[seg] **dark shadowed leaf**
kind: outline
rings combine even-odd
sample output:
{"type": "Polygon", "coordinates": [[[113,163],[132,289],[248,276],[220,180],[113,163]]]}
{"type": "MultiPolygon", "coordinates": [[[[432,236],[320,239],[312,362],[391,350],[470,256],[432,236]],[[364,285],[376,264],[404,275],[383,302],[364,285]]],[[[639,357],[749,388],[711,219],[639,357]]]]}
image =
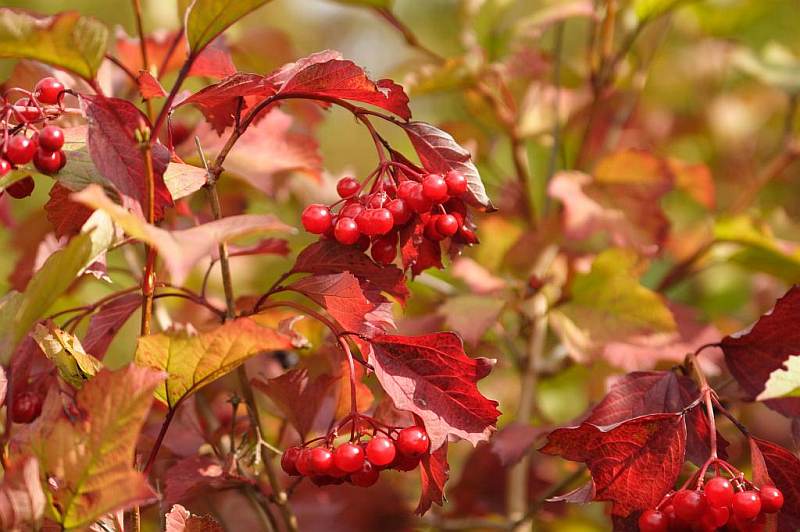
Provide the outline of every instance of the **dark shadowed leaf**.
{"type": "Polygon", "coordinates": [[[91,317],[87,331],[82,343],[86,352],[99,359],[103,358],[109,346],[119,330],[133,313],[141,306],[142,298],[140,294],[132,293],[114,299],[103,305],[91,317]]]}
{"type": "Polygon", "coordinates": [[[53,226],[56,237],[71,236],[78,234],[82,226],[91,214],[93,210],[70,199],[72,191],[57,182],[56,182],[51,189],[49,194],[50,198],[44,207],[48,220],[53,226]]]}
{"type": "Polygon", "coordinates": [[[505,426],[494,435],[490,444],[492,452],[495,453],[504,467],[508,467],[517,463],[527,454],[529,453],[537,438],[544,432],[538,428],[518,422],[514,422],[505,426]]]}
{"type": "MultiPolygon", "coordinates": [[[[778,517],[778,532],[789,532],[798,530],[800,526],[800,459],[788,450],[774,443],[757,438],[751,438],[751,446],[755,444],[760,452],[763,459],[763,464],[766,468],[772,483],[783,493],[785,501],[783,508],[778,517]]],[[[754,475],[758,471],[763,481],[765,476],[759,465],[753,463],[754,475]]]]}
{"type": "Polygon", "coordinates": [[[447,440],[441,446],[432,453],[424,455],[419,466],[421,482],[421,495],[415,514],[422,515],[428,511],[433,503],[441,506],[445,503],[444,487],[449,478],[449,465],[447,461],[447,440]]]}
{"type": "Polygon", "coordinates": [[[165,532],[223,532],[224,530],[220,524],[212,517],[208,515],[202,516],[193,515],[180,504],[175,504],[165,516],[165,532]]]}
{"type": "Polygon", "coordinates": [[[179,461],[168,469],[165,474],[166,481],[164,494],[165,500],[169,503],[184,501],[194,496],[213,490],[218,490],[255,483],[253,481],[236,473],[236,467],[231,460],[227,465],[214,456],[193,456],[179,461]]]}

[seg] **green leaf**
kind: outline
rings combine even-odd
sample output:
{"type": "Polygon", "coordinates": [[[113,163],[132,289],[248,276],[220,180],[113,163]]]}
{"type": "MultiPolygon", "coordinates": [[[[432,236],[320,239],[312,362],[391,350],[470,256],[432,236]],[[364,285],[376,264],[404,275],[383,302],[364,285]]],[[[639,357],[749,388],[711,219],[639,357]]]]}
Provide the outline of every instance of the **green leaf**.
{"type": "Polygon", "coordinates": [[[94,18],[81,16],[78,12],[70,11],[51,16],[39,16],[25,11],[2,8],[0,12],[0,57],[25,58],[40,61],[72,72],[88,80],[94,79],[101,64],[106,51],[109,34],[108,28],[102,23],[94,18]]]}
{"type": "Polygon", "coordinates": [[[110,219],[104,212],[96,212],[87,221],[80,234],[76,236],[63,248],[53,253],[33,276],[24,293],[7,296],[0,308],[0,363],[7,364],[18,343],[61,295],[72,283],[76,277],[114,242],[114,229],[110,219]]]}
{"type": "Polygon", "coordinates": [[[186,18],[186,35],[191,53],[196,55],[218,36],[234,23],[256,9],[266,4],[270,0],[195,0],[189,9],[186,18]]]}
{"type": "Polygon", "coordinates": [[[756,55],[753,51],[743,48],[732,54],[733,64],[745,73],[768,85],[793,93],[800,91],[800,61],[786,49],[775,43],[771,43],[765,47],[760,55],[756,55]]]}
{"type": "Polygon", "coordinates": [[[764,391],[756,399],[762,401],[766,400],[793,397],[800,397],[800,355],[793,355],[788,358],[784,364],[784,367],[776,370],[771,373],[765,385],[764,391]]]}
{"type": "Polygon", "coordinates": [[[78,338],[56,327],[51,322],[47,326],[37,323],[31,335],[48,358],[52,360],[58,370],[59,374],[63,379],[76,388],[81,388],[85,382],[95,375],[104,365],[92,355],[86,353],[78,338]]]}
{"type": "Polygon", "coordinates": [[[648,20],[664,14],[676,8],[682,3],[686,3],[688,0],[635,0],[633,6],[634,11],[637,17],[641,21],[648,20]]]}
{"type": "Polygon", "coordinates": [[[740,244],[740,248],[734,250],[727,256],[727,260],[752,271],[764,272],[791,283],[795,283],[800,276],[800,251],[788,252],[786,247],[770,233],[768,227],[758,228],[750,218],[743,216],[731,218],[725,218],[718,220],[714,228],[714,233],[716,241],[740,244]]]}
{"type": "Polygon", "coordinates": [[[141,337],[139,339],[134,361],[139,365],[168,372],[167,380],[156,388],[155,396],[173,409],[185,397],[233,370],[251,357],[263,352],[292,348],[292,339],[274,330],[259,325],[251,319],[246,317],[230,321],[210,331],[196,334],[185,331],[172,331],[141,337]]]}
{"type": "Polygon", "coordinates": [[[31,446],[48,481],[51,516],[67,530],[85,529],[104,514],[153,501],[157,496],[148,484],[145,476],[133,467],[136,441],[151,405],[153,391],[164,376],[159,373],[132,365],[117,371],[102,370],[76,394],[75,411],[81,415],[67,416],[62,407],[47,410],[47,403],[41,419],[34,425],[31,446]]]}

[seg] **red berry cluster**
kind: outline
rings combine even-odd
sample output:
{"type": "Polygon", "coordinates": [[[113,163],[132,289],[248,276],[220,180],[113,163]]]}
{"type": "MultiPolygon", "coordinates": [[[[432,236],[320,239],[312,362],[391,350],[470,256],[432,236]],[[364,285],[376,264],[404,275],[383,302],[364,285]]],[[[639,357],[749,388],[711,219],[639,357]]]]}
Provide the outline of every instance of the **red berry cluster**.
{"type": "Polygon", "coordinates": [[[766,514],[778,513],[783,506],[784,498],[780,490],[773,486],[763,486],[759,489],[752,485],[748,487],[743,479],[730,479],[717,475],[695,490],[682,489],[667,496],[657,508],[644,511],[639,519],[639,529],[643,532],[661,532],[687,530],[704,532],[717,530],[726,527],[730,530],[746,532],[762,530],[766,514]]]}
{"type": "Polygon", "coordinates": [[[337,192],[342,199],[332,205],[312,204],[307,206],[302,213],[302,223],[306,231],[334,239],[343,245],[354,245],[365,251],[371,247],[371,256],[377,263],[390,264],[396,259],[400,231],[415,219],[424,224],[424,238],[437,243],[448,238],[461,244],[477,244],[477,238],[471,225],[466,221],[467,209],[462,198],[467,191],[467,180],[461,173],[451,170],[444,176],[434,173],[420,173],[400,163],[392,162],[384,164],[366,180],[364,185],[352,177],[344,177],[337,184],[337,192]],[[385,169],[396,165],[402,167],[402,172],[384,173],[385,169]],[[365,186],[374,176],[375,180],[368,193],[363,193],[365,186]],[[338,212],[333,211],[339,205],[338,212]]]}
{"type": "MultiPolygon", "coordinates": [[[[40,80],[36,85],[33,92],[16,89],[11,91],[24,92],[24,96],[11,103],[5,94],[0,103],[2,107],[2,157],[0,157],[0,177],[4,176],[15,166],[31,163],[41,172],[47,174],[56,174],[66,163],[66,157],[62,150],[65,141],[63,129],[54,125],[43,124],[61,115],[61,101],[65,88],[56,78],[48,77],[40,80]]],[[[29,176],[5,188],[11,196],[18,199],[29,196],[34,188],[34,181],[29,176]]]]}
{"type": "Polygon", "coordinates": [[[377,482],[380,470],[391,469],[402,471],[410,471],[417,467],[422,456],[429,451],[430,442],[425,429],[416,425],[399,430],[394,438],[389,431],[385,435],[376,433],[366,442],[356,439],[334,447],[327,437],[324,445],[313,447],[291,447],[282,454],[281,467],[288,475],[308,477],[317,485],[336,484],[347,482],[360,487],[369,487],[377,482]]]}

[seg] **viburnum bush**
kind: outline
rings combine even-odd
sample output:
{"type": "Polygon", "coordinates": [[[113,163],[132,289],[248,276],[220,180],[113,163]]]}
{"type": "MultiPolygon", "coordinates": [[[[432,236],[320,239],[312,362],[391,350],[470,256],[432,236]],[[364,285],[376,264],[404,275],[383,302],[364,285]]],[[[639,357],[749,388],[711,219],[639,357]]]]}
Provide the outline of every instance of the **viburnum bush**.
{"type": "MultiPolygon", "coordinates": [[[[414,56],[380,80],[335,50],[295,55],[287,36],[271,27],[234,25],[269,2],[262,0],[177,2],[181,29],[144,32],[151,21],[139,0],[132,1],[137,38],[74,11],[48,15],[0,7],[0,57],[16,60],[0,94],[0,213],[9,263],[8,290],[0,300],[0,397],[3,407],[0,530],[437,530],[800,531],[800,441],[800,303],[797,207],[799,142],[795,130],[800,60],[778,45],[759,56],[729,36],[760,19],[754,15],[729,18],[728,8],[664,0],[532,2],[406,2],[452,43],[448,57],[428,46],[400,16],[402,2],[346,0],[343,13],[385,23],[414,56]],[[340,172],[320,152],[326,139],[337,147],[324,153],[348,162],[340,172]],[[680,45],[658,60],[671,31],[681,33],[680,45]],[[768,120],[747,105],[778,114],[768,120]]],[[[766,2],[748,7],[766,18],[766,2]]]]}

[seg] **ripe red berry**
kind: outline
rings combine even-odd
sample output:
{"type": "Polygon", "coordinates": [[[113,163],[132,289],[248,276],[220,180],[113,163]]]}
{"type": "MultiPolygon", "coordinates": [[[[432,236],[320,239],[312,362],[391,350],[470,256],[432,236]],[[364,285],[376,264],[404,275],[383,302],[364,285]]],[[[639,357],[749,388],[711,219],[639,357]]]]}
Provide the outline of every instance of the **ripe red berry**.
{"type": "Polygon", "coordinates": [[[430,444],[429,438],[424,428],[416,426],[413,426],[402,429],[397,436],[397,447],[402,454],[413,456],[420,456],[428,451],[430,444]]]}
{"type": "Polygon", "coordinates": [[[762,506],[761,499],[758,493],[748,489],[747,491],[739,492],[734,495],[732,506],[732,511],[737,518],[746,519],[752,519],[759,515],[762,506]]]}
{"type": "Polygon", "coordinates": [[[729,480],[723,477],[714,477],[705,484],[704,489],[708,504],[713,507],[721,508],[730,506],[734,495],[734,489],[729,480]]]}
{"type": "Polygon", "coordinates": [[[445,237],[452,237],[458,230],[460,225],[456,217],[450,214],[446,214],[438,217],[436,221],[436,228],[438,232],[445,237]]]}
{"type": "Polygon", "coordinates": [[[403,225],[409,221],[412,215],[412,211],[411,210],[403,199],[397,198],[386,203],[385,207],[392,215],[395,226],[399,226],[403,225]]]}
{"type": "Polygon", "coordinates": [[[11,164],[6,160],[1,158],[0,159],[0,177],[5,176],[12,168],[11,164]]]}
{"type": "Polygon", "coordinates": [[[368,461],[364,461],[360,469],[350,475],[350,480],[352,484],[361,487],[369,487],[375,484],[379,477],[379,470],[368,461]]]}
{"type": "Polygon", "coordinates": [[[356,201],[348,201],[342,208],[339,212],[339,215],[343,217],[353,218],[354,219],[358,217],[361,212],[363,212],[364,208],[361,204],[356,201]]]}
{"type": "Polygon", "coordinates": [[[366,235],[361,234],[356,242],[355,247],[364,253],[370,247],[371,243],[370,238],[366,235]]]}
{"type": "Polygon", "coordinates": [[[393,441],[389,438],[382,436],[378,436],[370,440],[366,447],[366,456],[370,463],[376,466],[381,467],[386,466],[393,462],[396,455],[396,449],[393,441]]]}
{"type": "Polygon", "coordinates": [[[19,165],[25,164],[31,161],[36,153],[37,145],[34,139],[29,138],[21,134],[19,134],[10,138],[6,147],[6,157],[12,164],[19,165]]]}
{"type": "Polygon", "coordinates": [[[37,150],[33,160],[34,166],[44,174],[55,174],[62,168],[62,159],[63,155],[61,151],[48,151],[41,148],[37,150]]]}
{"type": "Polygon", "coordinates": [[[783,507],[784,501],[783,493],[777,488],[773,486],[765,486],[761,488],[760,495],[762,506],[762,511],[765,513],[777,513],[783,507]]]}
{"type": "Polygon", "coordinates": [[[59,99],[65,88],[63,84],[53,77],[42,78],[35,86],[34,93],[39,102],[52,105],[57,104],[59,99]]]}
{"type": "Polygon", "coordinates": [[[38,139],[40,148],[53,152],[60,150],[64,146],[65,139],[63,130],[59,126],[48,125],[40,131],[38,139]]]}
{"type": "Polygon", "coordinates": [[[711,530],[715,530],[725,525],[728,521],[730,516],[730,512],[728,507],[719,507],[709,506],[702,518],[702,524],[707,528],[711,530]]]}
{"type": "Polygon", "coordinates": [[[667,516],[657,510],[651,509],[649,510],[645,510],[641,515],[638,521],[640,532],[665,532],[668,530],[669,522],[667,516]]]}
{"type": "Polygon", "coordinates": [[[418,186],[412,189],[408,197],[404,199],[409,207],[415,212],[421,214],[429,212],[432,209],[433,205],[432,201],[425,196],[421,185],[417,184],[418,186]]]}
{"type": "Polygon", "coordinates": [[[427,221],[425,225],[424,232],[424,236],[430,240],[438,242],[445,239],[446,237],[438,231],[437,222],[441,215],[435,215],[430,217],[427,221]]]}
{"type": "Polygon", "coordinates": [[[349,198],[357,194],[361,187],[360,183],[356,179],[352,177],[344,177],[338,181],[337,186],[337,192],[341,198],[349,198]]]}
{"type": "Polygon", "coordinates": [[[29,176],[28,176],[6,187],[6,192],[12,197],[16,199],[22,199],[31,195],[35,187],[35,181],[29,176]]]}
{"type": "Polygon", "coordinates": [[[339,217],[334,228],[334,237],[339,242],[346,245],[351,245],[357,243],[361,235],[356,221],[351,218],[345,217],[339,217]]]}
{"type": "Polygon", "coordinates": [[[306,448],[302,448],[295,462],[295,466],[299,474],[303,476],[309,476],[313,474],[313,470],[311,460],[311,450],[306,448]]]}
{"type": "Polygon", "coordinates": [[[39,110],[31,100],[27,98],[19,98],[14,104],[15,107],[20,108],[27,108],[25,109],[17,109],[19,115],[27,122],[31,122],[39,119],[41,115],[39,110]]]}
{"type": "Polygon", "coordinates": [[[464,175],[459,172],[454,170],[451,170],[446,173],[445,180],[449,195],[454,196],[459,196],[463,194],[467,191],[468,185],[467,181],[464,175]]]}
{"type": "Polygon", "coordinates": [[[334,463],[333,453],[329,449],[322,447],[316,447],[310,451],[310,459],[312,472],[316,475],[327,475],[334,463]]]}
{"type": "Polygon", "coordinates": [[[390,211],[384,208],[377,208],[373,209],[367,209],[360,214],[356,219],[360,232],[367,235],[382,235],[388,233],[394,225],[394,220],[390,211]]]}
{"type": "Polygon", "coordinates": [[[479,243],[478,237],[474,231],[465,225],[463,225],[459,230],[457,235],[460,241],[466,244],[470,244],[470,245],[479,243]]]}
{"type": "Polygon", "coordinates": [[[314,234],[323,234],[331,227],[332,217],[328,207],[320,204],[310,204],[303,211],[301,218],[302,223],[307,232],[314,234]]]}
{"type": "Polygon", "coordinates": [[[392,468],[396,470],[406,472],[414,470],[419,464],[420,460],[420,456],[412,456],[397,452],[394,462],[391,465],[392,468]]]}
{"type": "Polygon", "coordinates": [[[444,178],[438,174],[429,174],[422,180],[423,193],[426,198],[435,203],[440,203],[444,201],[448,198],[448,188],[444,178]]]}
{"type": "Polygon", "coordinates": [[[300,474],[296,466],[297,460],[300,454],[301,450],[299,447],[290,447],[284,451],[281,457],[281,467],[285,473],[291,476],[297,476],[300,474]]]}
{"type": "Polygon", "coordinates": [[[12,420],[16,423],[22,423],[27,424],[33,422],[41,413],[43,400],[40,395],[30,391],[25,391],[16,395],[13,400],[11,416],[12,420]]]}
{"type": "Polygon", "coordinates": [[[358,445],[349,442],[343,444],[336,448],[334,455],[334,461],[335,465],[338,469],[347,473],[352,473],[360,470],[365,460],[365,454],[363,449],[358,445]]]}
{"type": "Polygon", "coordinates": [[[388,196],[383,192],[377,192],[379,193],[374,193],[368,196],[366,201],[366,205],[368,208],[375,209],[383,207],[386,201],[388,196]]]}
{"type": "Polygon", "coordinates": [[[397,244],[394,238],[388,235],[381,237],[372,242],[371,255],[374,260],[380,264],[387,265],[392,263],[396,257],[397,249],[397,244]]]}
{"type": "Polygon", "coordinates": [[[398,198],[402,199],[406,201],[418,190],[421,191],[421,186],[418,182],[410,180],[406,180],[399,183],[396,194],[398,198]]]}
{"type": "Polygon", "coordinates": [[[707,509],[707,504],[705,496],[702,492],[690,490],[680,490],[675,494],[673,502],[678,519],[690,523],[699,520],[707,509]]]}

